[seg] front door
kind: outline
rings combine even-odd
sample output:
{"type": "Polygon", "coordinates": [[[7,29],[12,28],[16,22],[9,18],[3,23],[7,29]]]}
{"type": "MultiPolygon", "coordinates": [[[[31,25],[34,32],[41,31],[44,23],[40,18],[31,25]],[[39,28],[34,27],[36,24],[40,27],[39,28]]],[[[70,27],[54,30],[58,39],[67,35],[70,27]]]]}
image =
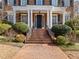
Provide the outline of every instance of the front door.
{"type": "Polygon", "coordinates": [[[37,28],[42,28],[42,15],[37,15],[37,28]]]}

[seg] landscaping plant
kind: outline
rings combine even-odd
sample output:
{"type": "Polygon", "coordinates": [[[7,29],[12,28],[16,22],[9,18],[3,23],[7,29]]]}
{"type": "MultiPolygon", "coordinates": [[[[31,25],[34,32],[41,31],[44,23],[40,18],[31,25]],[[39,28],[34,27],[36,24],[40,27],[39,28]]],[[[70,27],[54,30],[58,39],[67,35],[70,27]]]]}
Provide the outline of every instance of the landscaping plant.
{"type": "Polygon", "coordinates": [[[22,22],[17,22],[14,26],[14,28],[18,31],[22,33],[26,33],[28,30],[28,25],[26,23],[22,22]]]}
{"type": "Polygon", "coordinates": [[[54,25],[51,30],[54,32],[55,36],[62,35],[64,35],[72,31],[72,28],[66,25],[61,25],[63,24],[59,25],[54,25]]]}
{"type": "Polygon", "coordinates": [[[67,41],[65,37],[63,36],[58,36],[56,40],[56,43],[59,45],[65,45],[67,41]]]}
{"type": "Polygon", "coordinates": [[[16,42],[24,42],[26,40],[26,36],[25,36],[22,34],[17,34],[16,37],[16,42]]]}
{"type": "Polygon", "coordinates": [[[5,33],[3,32],[10,30],[8,29],[12,28],[12,26],[8,24],[0,23],[0,34],[5,33]]]}

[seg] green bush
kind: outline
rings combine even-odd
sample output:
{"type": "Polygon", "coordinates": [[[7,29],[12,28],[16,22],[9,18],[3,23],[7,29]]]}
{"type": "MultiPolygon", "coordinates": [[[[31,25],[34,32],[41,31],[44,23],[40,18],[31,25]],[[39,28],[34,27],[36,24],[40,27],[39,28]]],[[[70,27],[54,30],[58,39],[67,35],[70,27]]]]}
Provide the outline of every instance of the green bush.
{"type": "Polygon", "coordinates": [[[66,46],[71,46],[75,45],[74,42],[69,42],[69,44],[68,42],[66,46]]]}
{"type": "Polygon", "coordinates": [[[12,37],[0,36],[0,42],[13,42],[15,39],[16,38],[12,37]]]}
{"type": "Polygon", "coordinates": [[[54,25],[51,30],[55,33],[54,34],[58,36],[59,35],[64,35],[72,31],[71,27],[70,27],[66,25],[54,25]]]}
{"type": "Polygon", "coordinates": [[[16,35],[16,42],[24,42],[26,38],[23,34],[20,34],[16,35]]]}
{"type": "Polygon", "coordinates": [[[73,18],[75,19],[72,19],[68,21],[65,22],[65,24],[69,26],[74,30],[75,29],[79,29],[79,19],[77,18],[73,18]]]}
{"type": "Polygon", "coordinates": [[[15,25],[11,22],[6,20],[2,20],[2,24],[3,23],[11,25],[15,25]]]}
{"type": "Polygon", "coordinates": [[[74,26],[73,25],[74,21],[66,21],[65,24],[69,26],[74,30],[74,26]]]}
{"type": "Polygon", "coordinates": [[[67,41],[65,37],[63,36],[58,36],[56,40],[56,43],[59,45],[65,45],[67,41]]]}
{"type": "Polygon", "coordinates": [[[79,37],[79,30],[75,30],[76,35],[78,35],[79,37]]]}
{"type": "Polygon", "coordinates": [[[2,36],[0,36],[0,41],[2,42],[3,41],[7,41],[6,37],[2,36]]]}
{"type": "Polygon", "coordinates": [[[15,29],[22,33],[26,33],[28,30],[28,25],[26,23],[22,22],[17,22],[14,26],[15,29]]]}
{"type": "Polygon", "coordinates": [[[1,34],[10,29],[12,26],[8,24],[0,23],[0,34],[1,34]]]}

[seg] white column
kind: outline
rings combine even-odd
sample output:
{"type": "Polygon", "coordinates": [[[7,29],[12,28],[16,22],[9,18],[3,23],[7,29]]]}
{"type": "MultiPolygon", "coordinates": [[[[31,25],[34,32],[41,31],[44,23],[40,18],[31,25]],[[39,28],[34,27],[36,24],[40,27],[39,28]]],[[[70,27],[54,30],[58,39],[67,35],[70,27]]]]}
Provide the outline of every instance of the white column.
{"type": "Polygon", "coordinates": [[[61,24],[65,24],[65,13],[63,13],[63,21],[62,19],[63,23],[61,24]]]}
{"type": "Polygon", "coordinates": [[[47,11],[47,25],[49,28],[49,11],[47,11]]]}
{"type": "Polygon", "coordinates": [[[20,3],[22,7],[22,0],[20,0],[21,2],[20,3]]]}
{"type": "Polygon", "coordinates": [[[14,16],[13,14],[14,17],[13,22],[15,25],[16,21],[16,11],[13,11],[14,16]]]}
{"type": "Polygon", "coordinates": [[[50,11],[50,29],[52,26],[52,11],[50,11]]]}
{"type": "Polygon", "coordinates": [[[7,12],[8,15],[7,16],[9,22],[9,12],[7,12]]]}
{"type": "Polygon", "coordinates": [[[32,16],[33,13],[31,9],[31,29],[33,25],[33,14],[32,16]]]}
{"type": "Polygon", "coordinates": [[[30,10],[28,10],[28,27],[30,27],[30,10]]]}

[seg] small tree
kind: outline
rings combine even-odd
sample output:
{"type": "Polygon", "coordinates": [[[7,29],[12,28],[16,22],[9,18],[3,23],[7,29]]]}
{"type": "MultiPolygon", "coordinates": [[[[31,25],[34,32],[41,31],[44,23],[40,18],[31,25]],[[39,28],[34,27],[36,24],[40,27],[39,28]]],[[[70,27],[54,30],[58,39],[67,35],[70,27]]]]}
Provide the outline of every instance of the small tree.
{"type": "Polygon", "coordinates": [[[70,19],[70,20],[65,22],[65,26],[66,25],[70,26],[73,30],[77,29],[79,25],[79,18],[77,16],[76,18],[70,19]]]}
{"type": "MultiPolygon", "coordinates": [[[[74,34],[73,38],[76,39],[76,30],[79,30],[79,17],[74,17],[76,18],[71,19],[68,21],[66,21],[65,25],[66,25],[70,26],[73,30],[73,32],[71,32],[74,34]]],[[[71,35],[72,38],[72,34],[71,35]]]]}

